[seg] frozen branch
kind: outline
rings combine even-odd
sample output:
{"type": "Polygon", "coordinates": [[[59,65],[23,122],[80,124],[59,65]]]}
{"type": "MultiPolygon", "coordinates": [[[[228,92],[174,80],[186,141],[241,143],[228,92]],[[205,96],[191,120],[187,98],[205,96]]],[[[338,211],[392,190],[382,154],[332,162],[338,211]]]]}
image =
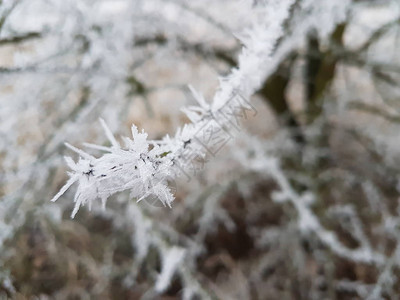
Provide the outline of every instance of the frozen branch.
{"type": "Polygon", "coordinates": [[[244,46],[243,50],[239,57],[238,68],[233,69],[229,76],[220,79],[220,86],[210,106],[201,96],[192,90],[199,106],[186,108],[186,113],[192,122],[177,130],[175,137],[166,136],[161,143],[153,145],[151,149],[145,133],[139,133],[136,127],[132,125],[132,133],[133,139],[124,138],[125,148],[121,147],[103,121],[102,125],[108,138],[112,145],[103,156],[96,158],[87,155],[79,149],[71,148],[81,157],[77,163],[73,163],[69,160],[69,166],[72,170],[71,178],[56,196],[51,200],[55,202],[72,183],[78,182],[78,188],[74,198],[75,206],[71,216],[74,217],[80,206],[91,203],[96,199],[101,199],[104,207],[107,198],[116,193],[126,190],[130,190],[131,195],[139,201],[149,196],[155,196],[165,205],[170,206],[174,198],[168,186],[168,178],[180,175],[190,167],[191,162],[186,159],[184,153],[189,144],[191,154],[204,159],[208,150],[198,138],[203,135],[209,130],[208,126],[223,118],[222,124],[215,124],[221,127],[228,126],[235,121],[235,111],[240,101],[240,110],[251,109],[243,100],[256,92],[265,76],[266,65],[269,63],[271,54],[275,43],[282,33],[282,24],[287,17],[293,0],[273,1],[274,5],[269,6],[265,9],[266,17],[260,22],[253,25],[242,39],[244,46]]]}

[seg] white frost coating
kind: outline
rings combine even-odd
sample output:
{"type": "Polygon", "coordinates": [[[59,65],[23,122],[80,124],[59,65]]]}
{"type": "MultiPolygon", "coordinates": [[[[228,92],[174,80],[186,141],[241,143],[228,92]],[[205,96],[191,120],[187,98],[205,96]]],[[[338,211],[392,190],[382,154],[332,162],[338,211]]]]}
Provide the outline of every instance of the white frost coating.
{"type": "Polygon", "coordinates": [[[305,4],[307,7],[314,8],[316,13],[313,16],[313,18],[311,18],[313,27],[317,28],[321,38],[324,38],[332,32],[337,24],[342,22],[346,19],[347,10],[351,2],[350,0],[330,1],[322,1],[308,0],[305,4]]]}
{"type": "MultiPolygon", "coordinates": [[[[220,78],[220,85],[210,106],[201,95],[190,87],[199,106],[187,107],[184,111],[192,122],[178,129],[174,137],[166,136],[163,140],[150,143],[147,139],[147,133],[139,133],[136,127],[132,127],[133,140],[129,138],[124,138],[125,148],[121,147],[102,119],[101,124],[112,146],[108,148],[90,145],[90,147],[109,152],[98,158],[93,157],[74,147],[68,147],[79,154],[80,158],[77,164],[68,159],[67,162],[72,171],[68,182],[52,200],[56,201],[75,181],[79,184],[74,200],[75,206],[71,216],[74,217],[80,207],[88,203],[90,208],[92,202],[96,199],[100,199],[104,208],[108,196],[126,190],[130,190],[131,196],[140,201],[149,196],[156,196],[164,205],[171,206],[174,196],[168,186],[167,180],[181,174],[190,167],[191,161],[182,158],[186,146],[190,144],[192,157],[206,157],[206,148],[199,143],[195,142],[195,136],[205,130],[205,125],[214,120],[214,116],[218,115],[223,110],[235,105],[229,102],[235,95],[239,95],[244,99],[248,98],[256,92],[265,78],[274,67],[274,61],[280,61],[278,58],[287,53],[303,38],[310,28],[317,27],[321,35],[326,35],[333,29],[335,24],[342,21],[345,17],[349,1],[345,0],[336,5],[331,1],[320,1],[308,0],[301,3],[302,9],[312,15],[302,20],[300,28],[295,28],[293,36],[273,54],[273,50],[278,40],[283,35],[282,24],[288,17],[289,10],[295,0],[270,0],[263,11],[263,18],[254,18],[254,24],[240,37],[244,46],[238,60],[238,67],[231,70],[231,74],[224,78],[220,78]],[[319,22],[325,25],[320,26],[319,22]]],[[[226,116],[226,123],[234,120],[234,114],[226,116]]]]}
{"type": "MultiPolygon", "coordinates": [[[[73,183],[78,182],[78,188],[74,197],[75,206],[71,216],[73,219],[80,207],[88,203],[90,208],[93,201],[97,199],[102,200],[103,208],[108,197],[118,192],[130,190],[132,196],[139,201],[150,195],[156,196],[164,205],[170,206],[174,198],[167,184],[167,179],[181,174],[183,170],[187,169],[190,162],[182,161],[182,153],[189,142],[192,146],[191,151],[201,157],[205,156],[206,151],[202,145],[193,142],[195,134],[199,132],[205,124],[213,120],[214,116],[222,107],[230,105],[228,101],[237,93],[246,98],[255,93],[264,78],[266,66],[269,62],[272,50],[277,40],[282,34],[282,24],[287,17],[289,9],[294,0],[271,0],[265,10],[265,18],[253,25],[242,39],[244,47],[239,59],[239,67],[232,70],[229,76],[220,79],[220,87],[214,97],[212,105],[208,105],[200,94],[191,89],[200,106],[196,107],[188,107],[185,111],[193,123],[178,129],[174,138],[167,136],[158,143],[152,143],[153,148],[149,151],[150,147],[146,132],[139,133],[136,127],[132,126],[132,139],[124,137],[125,147],[120,146],[102,119],[101,124],[112,146],[110,148],[94,147],[109,152],[98,158],[95,158],[79,149],[68,146],[80,156],[79,160],[76,164],[68,157],[67,162],[72,171],[68,182],[51,201],[56,201],[73,183]]],[[[93,148],[93,144],[88,146],[93,148]]],[[[233,114],[229,117],[234,118],[233,114]]]]}
{"type": "Polygon", "coordinates": [[[175,247],[170,248],[172,249],[167,250],[167,253],[162,256],[162,270],[156,282],[155,290],[160,293],[166,290],[170,284],[173,276],[184,258],[185,250],[181,248],[175,247]]]}
{"type": "Polygon", "coordinates": [[[76,214],[80,207],[88,203],[90,208],[93,200],[100,199],[104,208],[108,197],[115,193],[126,190],[130,190],[131,196],[137,198],[139,201],[145,197],[153,194],[165,205],[170,205],[174,198],[166,182],[166,178],[170,175],[170,167],[172,163],[168,156],[163,156],[164,150],[156,145],[150,150],[145,132],[139,133],[136,127],[132,125],[132,133],[133,139],[124,137],[125,147],[126,148],[122,149],[111,133],[111,132],[102,120],[103,127],[112,145],[110,148],[102,148],[110,152],[97,159],[72,146],[68,146],[82,157],[76,163],[70,158],[66,158],[67,163],[73,172],[69,173],[70,178],[66,184],[51,201],[56,201],[74,182],[78,182],[78,188],[74,198],[75,206],[71,215],[72,219],[76,214]]]}

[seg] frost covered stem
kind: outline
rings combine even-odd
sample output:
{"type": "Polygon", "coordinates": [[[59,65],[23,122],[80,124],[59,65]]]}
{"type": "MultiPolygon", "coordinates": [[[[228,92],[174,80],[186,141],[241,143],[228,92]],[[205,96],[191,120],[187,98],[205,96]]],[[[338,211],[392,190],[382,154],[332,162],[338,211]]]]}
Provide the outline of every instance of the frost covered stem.
{"type": "MultiPolygon", "coordinates": [[[[244,98],[250,97],[260,86],[270,61],[270,56],[276,42],[282,34],[282,24],[287,17],[293,0],[271,1],[265,9],[265,16],[254,23],[241,38],[244,46],[239,58],[238,68],[232,69],[231,74],[224,78],[220,78],[220,86],[213,99],[212,103],[208,104],[201,95],[191,88],[193,94],[199,105],[188,107],[185,111],[192,122],[177,130],[173,138],[166,136],[160,143],[152,143],[147,140],[147,135],[143,130],[140,134],[136,127],[132,126],[132,139],[126,137],[122,139],[125,144],[122,148],[102,119],[101,124],[112,147],[105,147],[87,144],[85,145],[106,152],[101,157],[96,158],[79,149],[69,145],[67,146],[80,156],[78,162],[74,162],[70,157],[65,160],[72,171],[68,173],[71,177],[51,201],[56,201],[73,184],[77,181],[78,187],[74,198],[75,206],[71,216],[75,216],[80,207],[88,203],[90,210],[93,200],[101,199],[104,208],[107,199],[115,193],[127,190],[139,201],[151,195],[155,196],[165,205],[171,206],[174,196],[168,186],[168,179],[179,175],[184,172],[188,162],[182,160],[182,153],[190,142],[192,152],[198,157],[205,157],[206,149],[199,144],[192,143],[194,137],[204,130],[204,125],[213,121],[214,117],[220,114],[223,109],[230,109],[232,96],[238,93],[244,98]],[[175,169],[179,165],[179,172],[175,169]]],[[[229,116],[224,122],[231,122],[234,116],[229,116]]]]}

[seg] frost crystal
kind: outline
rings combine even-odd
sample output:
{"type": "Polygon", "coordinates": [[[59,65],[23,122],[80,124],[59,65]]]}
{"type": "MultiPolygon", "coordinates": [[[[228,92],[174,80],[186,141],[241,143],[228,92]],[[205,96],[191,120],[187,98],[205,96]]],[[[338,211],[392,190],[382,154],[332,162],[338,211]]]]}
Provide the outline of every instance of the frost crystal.
{"type": "Polygon", "coordinates": [[[97,199],[101,200],[103,209],[105,208],[106,200],[113,194],[126,190],[130,190],[130,195],[140,201],[148,196],[153,195],[157,197],[164,205],[170,206],[174,198],[169,188],[166,180],[170,175],[170,167],[172,163],[169,157],[165,154],[163,149],[156,144],[152,145],[152,149],[147,139],[147,134],[143,132],[139,133],[136,126],[132,125],[132,133],[133,139],[126,137],[123,138],[126,147],[120,146],[103,120],[100,121],[108,138],[111,143],[111,147],[106,147],[89,144],[84,144],[88,147],[107,152],[102,157],[96,158],[79,149],[67,144],[68,147],[81,156],[76,164],[69,156],[65,158],[68,165],[72,171],[69,174],[70,178],[67,182],[55,196],[51,201],[56,201],[73,183],[78,182],[78,188],[74,197],[75,206],[71,215],[73,219],[80,207],[88,203],[90,209],[93,201],[97,199]]]}

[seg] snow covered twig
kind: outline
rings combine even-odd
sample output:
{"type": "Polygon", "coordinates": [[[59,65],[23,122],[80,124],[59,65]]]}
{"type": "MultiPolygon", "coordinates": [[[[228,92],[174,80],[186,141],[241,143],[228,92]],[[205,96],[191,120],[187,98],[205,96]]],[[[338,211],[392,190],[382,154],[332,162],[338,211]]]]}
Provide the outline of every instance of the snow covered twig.
{"type": "Polygon", "coordinates": [[[69,187],[78,181],[78,187],[74,199],[75,205],[71,217],[75,216],[80,207],[88,203],[90,209],[93,201],[97,199],[101,200],[104,207],[108,197],[118,192],[129,190],[132,196],[139,201],[151,195],[155,196],[165,205],[170,206],[175,197],[168,186],[168,178],[173,178],[187,172],[193,165],[193,160],[204,160],[207,152],[213,155],[231,136],[226,128],[237,126],[237,117],[255,109],[245,100],[253,94],[259,87],[264,78],[266,66],[270,60],[270,56],[276,42],[282,34],[282,26],[294,1],[290,0],[272,1],[265,10],[266,15],[263,22],[257,22],[246,33],[242,40],[244,44],[243,50],[239,57],[239,63],[238,68],[234,68],[229,76],[220,79],[220,86],[211,104],[207,103],[201,95],[192,90],[199,106],[193,107],[188,107],[185,111],[192,123],[178,129],[174,138],[167,136],[158,143],[150,143],[147,139],[147,134],[142,131],[140,134],[136,126],[132,126],[132,132],[133,140],[129,138],[123,138],[125,146],[121,147],[103,121],[101,121],[104,130],[111,143],[111,147],[94,146],[94,148],[107,151],[103,156],[96,158],[79,149],[67,144],[68,147],[80,156],[77,163],[68,157],[66,161],[72,172],[69,173],[70,178],[51,201],[56,201],[69,187]],[[224,136],[210,146],[204,142],[210,142],[209,132],[222,131],[224,136]],[[188,158],[187,150],[190,146],[190,154],[188,158]]]}

